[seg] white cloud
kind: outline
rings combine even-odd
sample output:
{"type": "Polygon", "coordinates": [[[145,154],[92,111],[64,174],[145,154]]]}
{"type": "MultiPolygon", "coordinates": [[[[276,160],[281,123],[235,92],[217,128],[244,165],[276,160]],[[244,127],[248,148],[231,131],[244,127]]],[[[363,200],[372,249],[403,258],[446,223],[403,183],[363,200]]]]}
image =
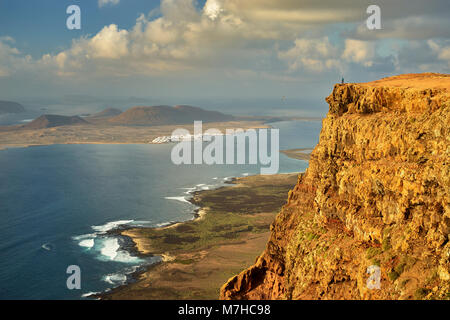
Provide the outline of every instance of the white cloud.
{"type": "Polygon", "coordinates": [[[105,27],[89,41],[89,48],[92,53],[93,58],[97,58],[116,59],[126,56],[128,53],[128,31],[124,30],[118,30],[117,26],[113,24],[105,27]]]}
{"type": "Polygon", "coordinates": [[[370,42],[358,40],[350,39],[345,39],[345,48],[342,54],[342,58],[348,61],[361,64],[365,66],[370,67],[373,63],[372,59],[373,59],[375,55],[374,44],[370,42]]]}
{"type": "Polygon", "coordinates": [[[307,70],[317,72],[321,72],[332,69],[342,70],[342,67],[338,59],[338,48],[332,45],[327,37],[316,39],[296,39],[294,47],[286,51],[280,51],[278,55],[280,59],[284,60],[288,63],[289,69],[292,72],[300,70],[307,70]]]}
{"type": "Polygon", "coordinates": [[[427,43],[432,52],[436,55],[439,60],[447,62],[447,63],[450,68],[450,43],[449,41],[443,42],[442,40],[439,44],[437,41],[433,40],[428,40],[427,43]]]}
{"type": "Polygon", "coordinates": [[[20,53],[18,49],[12,46],[15,40],[8,36],[4,37],[0,37],[0,77],[6,77],[10,75],[13,71],[13,69],[17,62],[20,58],[19,55],[20,53]]]}
{"type": "Polygon", "coordinates": [[[119,4],[120,0],[98,0],[98,6],[101,7],[108,5],[113,5],[111,6],[119,4]]]}
{"type": "MultiPolygon", "coordinates": [[[[325,27],[333,23],[358,22],[365,13],[365,7],[350,0],[317,2],[312,0],[207,0],[203,9],[197,9],[193,0],[161,0],[159,17],[140,15],[133,27],[127,30],[118,28],[115,24],[104,26],[96,35],[76,39],[69,48],[54,54],[47,54],[37,61],[30,61],[30,65],[44,69],[61,76],[119,76],[142,75],[149,76],[180,72],[198,73],[207,70],[223,71],[259,75],[271,73],[272,78],[301,77],[300,70],[311,73],[342,72],[355,64],[363,68],[391,67],[390,63],[380,66],[386,61],[378,57],[375,48],[378,40],[367,41],[350,37],[329,39],[325,27]]],[[[12,47],[8,39],[2,39],[0,43],[0,73],[4,76],[11,73],[12,67],[3,67],[13,62],[22,68],[27,61],[19,59],[22,55],[12,47]]],[[[448,46],[430,41],[429,46],[437,59],[446,63],[450,54],[448,46]]],[[[100,0],[98,5],[117,4],[120,0],[100,0]]]]}
{"type": "Polygon", "coordinates": [[[205,15],[209,17],[213,21],[217,19],[223,10],[223,9],[219,0],[207,0],[207,2],[206,2],[203,10],[204,10],[205,15]]]}

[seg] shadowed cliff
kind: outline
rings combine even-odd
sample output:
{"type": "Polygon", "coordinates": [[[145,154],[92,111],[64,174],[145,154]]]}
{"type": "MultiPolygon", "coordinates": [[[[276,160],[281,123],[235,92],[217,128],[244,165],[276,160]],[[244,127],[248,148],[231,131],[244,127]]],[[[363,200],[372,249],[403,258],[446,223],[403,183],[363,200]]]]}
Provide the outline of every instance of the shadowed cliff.
{"type": "Polygon", "coordinates": [[[289,192],[287,202],[272,225],[270,238],[265,250],[253,266],[228,281],[221,289],[220,299],[450,299],[450,165],[450,76],[437,74],[412,74],[388,78],[369,83],[336,85],[327,100],[330,107],[328,115],[324,120],[319,143],[312,153],[308,170],[300,176],[297,185],[289,192]],[[380,289],[369,289],[367,283],[369,276],[368,271],[377,266],[381,272],[380,289]]]}

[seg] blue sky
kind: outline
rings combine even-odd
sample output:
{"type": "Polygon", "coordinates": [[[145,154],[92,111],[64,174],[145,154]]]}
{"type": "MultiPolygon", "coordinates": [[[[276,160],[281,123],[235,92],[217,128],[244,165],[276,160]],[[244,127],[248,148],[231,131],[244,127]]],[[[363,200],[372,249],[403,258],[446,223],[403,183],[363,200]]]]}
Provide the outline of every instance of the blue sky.
{"type": "Polygon", "coordinates": [[[450,8],[447,0],[422,1],[418,0],[340,0],[277,0],[160,0],[0,0],[0,98],[20,101],[51,100],[64,102],[64,96],[114,97],[122,101],[124,97],[136,97],[163,103],[198,103],[205,107],[239,103],[239,108],[255,112],[259,106],[268,109],[283,96],[287,97],[284,107],[294,110],[300,106],[324,105],[324,98],[343,75],[350,82],[368,81],[396,74],[416,72],[435,72],[448,73],[450,69],[450,8]],[[82,30],[68,30],[66,26],[66,8],[74,3],[81,7],[82,30]],[[380,7],[382,30],[368,30],[366,23],[368,5],[376,3],[380,7]]]}
{"type": "Polygon", "coordinates": [[[73,39],[94,34],[101,30],[105,25],[116,24],[121,28],[129,29],[134,25],[139,14],[148,14],[153,10],[159,8],[159,0],[128,0],[120,2],[116,5],[107,5],[100,8],[97,1],[93,0],[9,0],[0,0],[0,36],[9,36],[15,38],[18,48],[34,56],[39,57],[46,53],[53,52],[69,47],[73,39]],[[82,30],[67,30],[66,25],[66,8],[73,4],[79,5],[82,10],[82,30]]]}

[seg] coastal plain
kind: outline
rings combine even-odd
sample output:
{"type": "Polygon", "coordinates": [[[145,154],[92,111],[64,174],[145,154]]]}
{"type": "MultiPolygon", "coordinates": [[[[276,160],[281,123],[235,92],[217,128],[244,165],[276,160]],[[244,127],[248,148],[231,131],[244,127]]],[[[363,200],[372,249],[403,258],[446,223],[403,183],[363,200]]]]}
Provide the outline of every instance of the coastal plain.
{"type": "Polygon", "coordinates": [[[98,297],[104,299],[217,299],[221,286],[234,274],[246,266],[250,266],[265,246],[269,235],[270,227],[277,213],[286,201],[286,194],[297,183],[298,173],[267,176],[259,175],[234,179],[230,185],[213,190],[206,190],[195,193],[191,202],[200,207],[196,220],[160,228],[135,228],[122,231],[122,235],[130,237],[136,245],[136,249],[143,256],[154,254],[162,256],[163,262],[137,274],[135,282],[119,287],[98,297]]]}

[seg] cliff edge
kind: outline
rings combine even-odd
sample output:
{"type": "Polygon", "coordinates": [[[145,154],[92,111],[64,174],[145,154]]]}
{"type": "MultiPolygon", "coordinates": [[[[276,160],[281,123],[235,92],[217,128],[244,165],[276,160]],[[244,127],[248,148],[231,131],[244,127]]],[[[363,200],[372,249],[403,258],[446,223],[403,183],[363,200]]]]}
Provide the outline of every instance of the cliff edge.
{"type": "Polygon", "coordinates": [[[425,73],[396,76],[368,83],[350,84],[337,84],[326,100],[330,106],[328,114],[324,120],[319,143],[313,151],[307,171],[299,177],[297,185],[289,192],[287,201],[271,227],[271,235],[265,250],[253,266],[230,279],[221,289],[220,299],[450,299],[450,293],[450,90],[450,75],[425,73]]]}

